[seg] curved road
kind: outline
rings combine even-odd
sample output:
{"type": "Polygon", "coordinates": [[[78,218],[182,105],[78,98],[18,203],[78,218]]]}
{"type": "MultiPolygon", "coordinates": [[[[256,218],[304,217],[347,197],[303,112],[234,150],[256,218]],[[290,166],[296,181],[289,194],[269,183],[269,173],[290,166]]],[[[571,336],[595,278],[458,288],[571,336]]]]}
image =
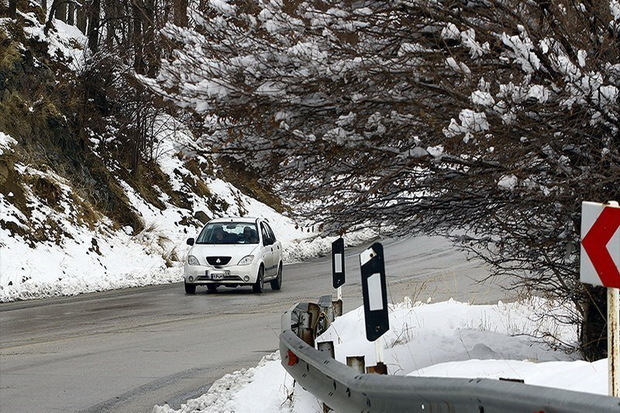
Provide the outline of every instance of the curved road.
{"type": "MultiPolygon", "coordinates": [[[[167,403],[177,409],[187,400],[204,394],[213,382],[227,373],[256,365],[263,356],[277,350],[281,314],[295,302],[317,301],[320,296],[335,293],[331,286],[331,264],[328,258],[284,266],[283,290],[254,294],[251,289],[221,289],[215,294],[199,289],[195,296],[185,296],[181,283],[83,295],[72,297],[0,304],[0,412],[150,412],[154,405],[167,403]]],[[[494,302],[506,295],[496,285],[475,283],[488,273],[479,263],[468,261],[442,238],[418,237],[384,242],[389,300],[398,303],[406,296],[425,301],[431,296],[435,302],[450,298],[477,303],[494,302]]],[[[362,305],[358,254],[364,247],[346,250],[347,283],[343,287],[344,312],[362,305]]]]}

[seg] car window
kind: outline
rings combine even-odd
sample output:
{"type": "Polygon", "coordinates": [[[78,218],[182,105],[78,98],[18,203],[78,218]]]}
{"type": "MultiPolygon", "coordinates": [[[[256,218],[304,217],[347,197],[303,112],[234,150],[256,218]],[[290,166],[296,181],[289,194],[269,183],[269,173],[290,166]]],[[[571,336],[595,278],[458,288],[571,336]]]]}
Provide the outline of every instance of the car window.
{"type": "Polygon", "coordinates": [[[276,239],[275,235],[273,231],[269,225],[270,224],[265,223],[266,228],[268,233],[269,233],[269,237],[271,241],[271,243],[273,243],[277,240],[276,239]]]}
{"type": "Polygon", "coordinates": [[[271,228],[267,223],[263,222],[261,224],[261,230],[263,238],[263,241],[264,245],[271,245],[275,243],[276,239],[274,234],[271,228]]]}
{"type": "Polygon", "coordinates": [[[225,222],[219,223],[207,223],[199,235],[196,240],[196,244],[258,244],[258,236],[256,224],[251,222],[225,222]]]}
{"type": "Polygon", "coordinates": [[[265,223],[261,223],[261,231],[264,245],[269,245],[271,244],[269,232],[267,230],[266,225],[265,223]]]}

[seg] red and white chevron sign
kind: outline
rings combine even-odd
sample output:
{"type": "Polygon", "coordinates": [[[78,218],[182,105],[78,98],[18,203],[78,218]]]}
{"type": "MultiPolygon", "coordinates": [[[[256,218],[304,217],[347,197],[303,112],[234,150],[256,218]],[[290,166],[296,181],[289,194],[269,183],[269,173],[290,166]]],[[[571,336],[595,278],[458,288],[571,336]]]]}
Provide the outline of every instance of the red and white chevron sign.
{"type": "Polygon", "coordinates": [[[582,202],[581,240],[581,257],[580,278],[581,282],[609,287],[620,288],[620,207],[615,203],[611,205],[589,202],[582,202]]]}

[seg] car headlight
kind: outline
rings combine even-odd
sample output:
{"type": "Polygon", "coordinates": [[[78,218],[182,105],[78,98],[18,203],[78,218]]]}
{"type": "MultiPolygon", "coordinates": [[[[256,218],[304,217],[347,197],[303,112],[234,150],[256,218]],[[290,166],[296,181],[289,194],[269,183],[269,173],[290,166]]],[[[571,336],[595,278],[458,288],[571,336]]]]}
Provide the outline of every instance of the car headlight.
{"type": "Polygon", "coordinates": [[[254,258],[254,255],[248,255],[244,257],[238,262],[238,265],[247,265],[251,264],[254,258]]]}
{"type": "Polygon", "coordinates": [[[189,255],[187,259],[187,263],[190,265],[200,265],[199,261],[198,260],[195,256],[191,255],[189,255]]]}

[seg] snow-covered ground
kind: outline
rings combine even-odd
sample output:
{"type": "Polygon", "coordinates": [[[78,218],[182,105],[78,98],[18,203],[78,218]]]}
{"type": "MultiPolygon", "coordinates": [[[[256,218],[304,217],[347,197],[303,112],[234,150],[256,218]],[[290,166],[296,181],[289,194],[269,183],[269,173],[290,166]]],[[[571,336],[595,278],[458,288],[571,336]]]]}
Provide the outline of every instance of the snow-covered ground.
{"type": "MultiPolygon", "coordinates": [[[[213,212],[208,199],[190,195],[194,205],[190,210],[179,208],[165,201],[166,208],[159,210],[144,200],[127,183],[119,181],[133,208],[141,218],[145,229],[136,235],[129,227],[117,229],[109,219],[103,218],[93,227],[80,220],[80,212],[75,205],[82,201],[65,179],[48,170],[39,170],[36,166],[16,163],[15,168],[26,182],[42,177],[59,189],[58,204],[52,207],[28,186],[24,188],[28,206],[33,215],[26,217],[11,201],[11,192],[6,197],[0,193],[0,220],[28,231],[45,231],[45,240],[33,243],[7,229],[7,225],[0,225],[0,302],[65,295],[182,281],[181,263],[187,251],[186,239],[197,235],[200,227],[182,224],[182,218],[190,217],[198,210],[210,216],[256,216],[268,219],[283,244],[285,262],[289,263],[313,256],[331,247],[331,239],[321,237],[311,228],[303,228],[270,207],[244,195],[232,185],[217,178],[201,177],[211,192],[229,206],[226,211],[213,212]],[[57,237],[59,230],[65,234],[57,237]]],[[[160,166],[165,173],[174,170],[186,175],[190,173],[176,156],[180,149],[169,141],[170,149],[159,157],[160,166]]],[[[0,151],[12,151],[17,142],[9,136],[0,131],[0,151]]],[[[172,184],[183,190],[182,182],[174,180],[179,174],[170,173],[172,184]]]]}
{"type": "MultiPolygon", "coordinates": [[[[417,376],[505,379],[521,379],[528,384],[607,395],[607,359],[592,363],[577,360],[577,356],[554,350],[533,336],[540,330],[555,331],[558,341],[575,342],[576,332],[573,327],[544,325],[533,318],[534,309],[546,308],[551,312],[563,311],[554,304],[535,297],[527,302],[507,303],[499,302],[495,305],[471,305],[451,300],[438,303],[414,303],[406,301],[390,307],[390,330],[379,339],[384,349],[384,358],[389,374],[417,376]]],[[[220,412],[233,413],[277,412],[314,413],[322,411],[322,403],[299,386],[295,386],[293,380],[281,366],[278,352],[263,358],[256,367],[229,374],[214,383],[206,394],[191,400],[176,410],[166,405],[153,407],[153,413],[179,413],[220,412]]],[[[364,356],[366,366],[376,364],[375,344],[365,340],[363,308],[358,308],[337,319],[318,341],[333,341],[336,359],[345,363],[347,356],[364,356]]]]}
{"type": "MultiPolygon", "coordinates": [[[[304,227],[270,207],[245,195],[231,184],[210,175],[195,176],[186,168],[179,156],[194,143],[190,137],[178,131],[174,137],[160,136],[160,155],[157,160],[162,171],[170,177],[170,183],[175,190],[187,193],[192,205],[188,210],[169,203],[165,192],[160,192],[161,201],[167,206],[163,209],[156,208],[139,195],[129,184],[118,178],[119,183],[143,224],[144,230],[135,234],[131,227],[118,228],[109,219],[102,217],[93,225],[80,219],[84,211],[76,206],[86,202],[67,180],[45,167],[17,162],[14,167],[23,179],[25,199],[32,216],[26,217],[12,202],[13,193],[0,195],[0,302],[68,295],[182,281],[182,264],[188,248],[186,242],[187,238],[196,236],[201,226],[186,224],[187,220],[199,211],[210,217],[229,216],[253,216],[267,219],[283,245],[285,263],[292,263],[330,251],[333,237],[322,237],[316,227],[304,227]],[[27,183],[43,179],[57,190],[56,204],[52,205],[27,183]],[[209,198],[193,194],[183,181],[183,176],[201,180],[213,195],[209,198]],[[42,240],[33,242],[8,229],[12,225],[28,233],[43,232],[42,240]],[[213,210],[213,199],[220,205],[227,205],[227,210],[213,210]]],[[[0,153],[14,151],[17,144],[16,140],[0,131],[0,153]]],[[[350,245],[373,238],[374,233],[361,231],[344,236],[350,245]]]]}

